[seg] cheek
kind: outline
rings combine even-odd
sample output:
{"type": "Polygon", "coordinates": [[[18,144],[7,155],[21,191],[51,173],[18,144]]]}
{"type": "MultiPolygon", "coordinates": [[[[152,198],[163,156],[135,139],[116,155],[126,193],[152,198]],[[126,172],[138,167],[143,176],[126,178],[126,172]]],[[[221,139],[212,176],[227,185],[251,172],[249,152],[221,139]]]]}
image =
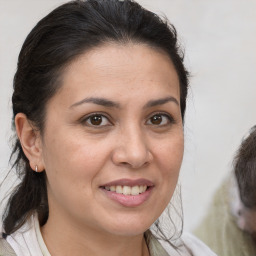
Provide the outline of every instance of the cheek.
{"type": "Polygon", "coordinates": [[[89,143],[90,141],[78,140],[68,140],[68,138],[62,141],[61,146],[58,142],[57,137],[55,142],[49,143],[50,147],[45,148],[45,166],[47,178],[47,184],[49,203],[52,210],[55,207],[61,207],[61,209],[65,209],[69,212],[73,212],[74,215],[73,209],[78,209],[82,212],[91,207],[92,201],[94,203],[97,178],[100,171],[104,166],[107,156],[106,146],[102,145],[100,146],[93,143],[89,143]],[[83,202],[83,206],[82,208],[81,202],[83,202]]]}
{"type": "Polygon", "coordinates": [[[104,158],[104,152],[106,155],[106,145],[100,141],[90,139],[81,132],[78,132],[66,129],[63,129],[63,131],[58,131],[57,136],[48,136],[45,141],[43,149],[43,157],[45,162],[46,168],[48,164],[60,166],[68,167],[76,167],[81,166],[82,169],[86,168],[86,165],[90,166],[95,164],[97,162],[101,160],[96,158],[98,154],[104,158]]]}
{"type": "Polygon", "coordinates": [[[161,143],[161,147],[158,148],[158,156],[159,170],[161,171],[161,175],[159,175],[161,179],[161,183],[163,184],[163,188],[162,192],[167,194],[169,198],[167,201],[169,200],[172,195],[177,183],[181,166],[182,160],[183,159],[184,143],[183,134],[181,134],[181,135],[169,140],[170,141],[167,140],[163,143],[161,143]]]}
{"type": "Polygon", "coordinates": [[[68,137],[67,135],[65,136],[58,136],[51,140],[46,141],[46,145],[43,151],[43,157],[44,163],[49,185],[52,186],[57,186],[65,188],[69,187],[73,187],[72,184],[78,188],[85,189],[91,187],[94,178],[97,174],[101,168],[105,161],[107,157],[107,153],[106,146],[102,145],[97,145],[95,142],[91,144],[89,140],[85,141],[82,137],[76,138],[73,136],[68,137]]]}
{"type": "Polygon", "coordinates": [[[164,142],[162,142],[158,148],[158,156],[160,160],[161,161],[159,161],[163,168],[166,172],[166,175],[172,175],[179,172],[181,165],[183,157],[184,147],[184,141],[183,134],[179,134],[181,135],[174,137],[169,140],[168,141],[168,137],[164,142]]]}

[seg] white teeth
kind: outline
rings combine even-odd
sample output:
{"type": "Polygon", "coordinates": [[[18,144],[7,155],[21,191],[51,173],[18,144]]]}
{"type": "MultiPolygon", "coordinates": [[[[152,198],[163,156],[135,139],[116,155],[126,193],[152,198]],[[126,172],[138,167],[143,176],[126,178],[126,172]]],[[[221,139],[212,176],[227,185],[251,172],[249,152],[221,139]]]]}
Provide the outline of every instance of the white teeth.
{"type": "Polygon", "coordinates": [[[120,185],[116,186],[106,186],[105,189],[109,191],[115,192],[120,194],[129,195],[138,195],[146,191],[147,190],[147,186],[146,185],[134,186],[123,186],[120,185]]]}
{"type": "Polygon", "coordinates": [[[116,186],[116,193],[121,193],[119,194],[123,193],[123,189],[122,186],[116,186]]]}
{"type": "Polygon", "coordinates": [[[133,188],[132,186],[131,193],[133,195],[138,195],[140,193],[139,188],[139,186],[134,186],[133,188]]]}
{"type": "Polygon", "coordinates": [[[147,186],[145,185],[143,186],[142,184],[139,189],[140,189],[140,193],[145,192],[147,188],[147,186]]]}
{"type": "Polygon", "coordinates": [[[130,195],[131,193],[131,189],[132,191],[131,187],[127,186],[123,186],[123,191],[121,192],[125,195],[130,195]]]}

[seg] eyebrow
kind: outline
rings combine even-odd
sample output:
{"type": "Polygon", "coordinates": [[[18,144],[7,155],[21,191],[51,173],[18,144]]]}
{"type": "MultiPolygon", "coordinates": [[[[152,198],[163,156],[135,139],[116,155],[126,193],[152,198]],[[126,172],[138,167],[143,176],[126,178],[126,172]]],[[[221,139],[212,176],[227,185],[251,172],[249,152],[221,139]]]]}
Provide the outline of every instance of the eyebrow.
{"type": "Polygon", "coordinates": [[[165,104],[169,102],[173,102],[177,105],[179,106],[179,103],[177,99],[171,96],[164,98],[155,100],[151,100],[147,103],[146,104],[143,108],[147,108],[156,106],[165,104]]]}
{"type": "MultiPolygon", "coordinates": [[[[70,106],[70,108],[72,108],[81,105],[85,103],[91,103],[99,105],[106,107],[116,108],[120,108],[120,104],[116,102],[103,98],[93,97],[89,97],[91,98],[86,98],[78,102],[77,102],[70,106]]],[[[169,102],[173,102],[177,105],[179,106],[179,103],[177,99],[171,96],[164,98],[155,100],[151,100],[144,105],[143,108],[148,108],[156,106],[165,104],[169,102]]]]}
{"type": "Polygon", "coordinates": [[[73,104],[70,108],[72,108],[80,105],[86,103],[92,103],[103,106],[107,107],[111,107],[120,108],[120,104],[104,98],[90,97],[91,98],[86,98],[78,102],[73,104]]]}

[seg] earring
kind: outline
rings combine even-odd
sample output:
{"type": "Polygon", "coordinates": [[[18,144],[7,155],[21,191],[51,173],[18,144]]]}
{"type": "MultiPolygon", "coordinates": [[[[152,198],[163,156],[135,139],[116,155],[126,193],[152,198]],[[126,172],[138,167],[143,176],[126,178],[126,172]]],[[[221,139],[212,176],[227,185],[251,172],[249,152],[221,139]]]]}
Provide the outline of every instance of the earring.
{"type": "Polygon", "coordinates": [[[36,164],[35,168],[35,172],[38,172],[38,166],[36,164]]]}

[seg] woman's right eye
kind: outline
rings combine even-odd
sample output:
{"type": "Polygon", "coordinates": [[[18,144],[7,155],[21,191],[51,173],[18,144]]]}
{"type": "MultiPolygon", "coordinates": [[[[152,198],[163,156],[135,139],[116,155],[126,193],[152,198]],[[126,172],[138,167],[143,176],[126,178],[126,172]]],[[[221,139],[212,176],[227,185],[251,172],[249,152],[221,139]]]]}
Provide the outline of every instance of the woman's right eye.
{"type": "Polygon", "coordinates": [[[104,126],[108,126],[112,124],[111,123],[108,118],[101,114],[94,114],[87,117],[87,118],[83,120],[83,124],[90,126],[100,127],[104,126]]]}

